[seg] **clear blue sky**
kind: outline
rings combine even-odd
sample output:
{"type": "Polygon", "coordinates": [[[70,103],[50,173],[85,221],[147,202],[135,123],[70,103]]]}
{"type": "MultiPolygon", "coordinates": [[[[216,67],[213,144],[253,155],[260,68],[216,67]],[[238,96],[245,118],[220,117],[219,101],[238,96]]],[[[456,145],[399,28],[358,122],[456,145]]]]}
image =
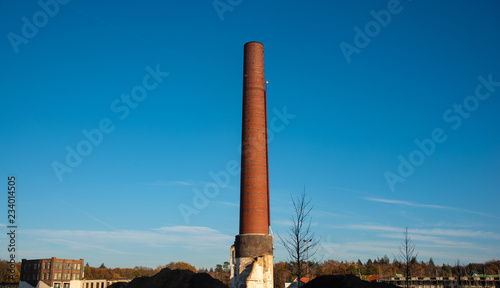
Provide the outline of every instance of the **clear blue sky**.
{"type": "MultiPolygon", "coordinates": [[[[8,175],[17,175],[17,258],[83,258],[94,267],[104,262],[108,267],[158,266],[173,261],[186,261],[199,268],[229,261],[229,248],[238,232],[239,174],[234,172],[240,161],[243,45],[248,41],[261,41],[265,47],[269,118],[271,122],[269,152],[272,230],[284,235],[292,212],[290,196],[306,191],[313,201],[312,225],[322,244],[316,259],[362,260],[396,254],[406,225],[422,260],[434,259],[436,263],[479,262],[500,257],[500,176],[500,53],[500,1],[477,1],[236,1],[187,1],[80,1],[42,2],[23,2],[0,0],[0,90],[2,96],[0,170],[6,188],[8,175]],[[83,154],[79,160],[73,153],[83,154]]],[[[0,212],[3,231],[7,230],[7,195],[4,191],[0,212]]],[[[0,258],[8,258],[6,233],[2,232],[0,258]]],[[[285,260],[285,251],[276,239],[275,261],[285,260]]]]}

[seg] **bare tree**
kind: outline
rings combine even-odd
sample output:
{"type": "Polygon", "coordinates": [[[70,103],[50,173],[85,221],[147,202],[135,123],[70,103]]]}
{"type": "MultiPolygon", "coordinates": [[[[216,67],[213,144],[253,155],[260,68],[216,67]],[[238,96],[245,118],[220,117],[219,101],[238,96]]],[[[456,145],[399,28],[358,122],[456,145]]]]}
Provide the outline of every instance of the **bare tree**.
{"type": "Polygon", "coordinates": [[[315,255],[319,247],[319,240],[316,239],[314,234],[311,230],[311,220],[310,213],[313,207],[311,204],[311,199],[307,199],[305,189],[303,193],[294,199],[292,195],[291,197],[295,213],[291,217],[292,223],[288,231],[288,234],[285,238],[278,234],[282,245],[287,249],[289,261],[292,263],[292,269],[291,274],[297,277],[299,288],[302,284],[300,280],[305,274],[303,265],[305,262],[308,266],[308,261],[315,255]]]}
{"type": "Polygon", "coordinates": [[[400,261],[404,266],[405,277],[406,281],[406,287],[409,288],[409,279],[411,276],[411,272],[412,272],[411,268],[414,263],[416,263],[416,259],[419,252],[415,253],[415,245],[408,234],[408,227],[405,227],[404,235],[404,239],[401,243],[401,247],[399,249],[398,257],[400,261]]]}

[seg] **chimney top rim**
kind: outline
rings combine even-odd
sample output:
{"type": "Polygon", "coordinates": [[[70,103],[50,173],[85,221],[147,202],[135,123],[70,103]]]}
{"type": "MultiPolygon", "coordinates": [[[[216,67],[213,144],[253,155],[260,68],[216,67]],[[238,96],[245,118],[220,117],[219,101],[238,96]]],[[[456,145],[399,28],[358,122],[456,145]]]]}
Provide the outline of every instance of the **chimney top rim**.
{"type": "Polygon", "coordinates": [[[249,42],[248,42],[244,45],[251,44],[258,44],[262,45],[264,44],[258,41],[251,41],[249,42]]]}

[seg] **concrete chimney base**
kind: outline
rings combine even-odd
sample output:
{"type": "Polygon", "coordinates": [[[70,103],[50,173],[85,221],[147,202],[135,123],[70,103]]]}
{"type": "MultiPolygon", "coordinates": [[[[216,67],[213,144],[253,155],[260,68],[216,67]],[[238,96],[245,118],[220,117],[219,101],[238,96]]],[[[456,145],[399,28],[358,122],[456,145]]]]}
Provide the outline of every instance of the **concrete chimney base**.
{"type": "Polygon", "coordinates": [[[231,273],[230,284],[231,288],[273,288],[273,236],[268,234],[244,234],[236,236],[235,244],[231,248],[231,273]]]}

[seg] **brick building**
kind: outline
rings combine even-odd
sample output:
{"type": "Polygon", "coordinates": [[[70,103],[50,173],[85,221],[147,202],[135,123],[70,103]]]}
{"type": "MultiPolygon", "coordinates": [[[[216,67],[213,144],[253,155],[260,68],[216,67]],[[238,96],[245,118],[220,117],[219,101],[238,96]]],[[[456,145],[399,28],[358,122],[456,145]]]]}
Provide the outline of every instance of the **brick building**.
{"type": "Polygon", "coordinates": [[[75,260],[69,259],[59,259],[55,257],[48,259],[36,259],[30,260],[22,259],[20,278],[20,282],[25,282],[36,288],[40,281],[50,287],[59,288],[70,288],[70,280],[79,280],[83,279],[84,273],[84,259],[75,260]]]}

